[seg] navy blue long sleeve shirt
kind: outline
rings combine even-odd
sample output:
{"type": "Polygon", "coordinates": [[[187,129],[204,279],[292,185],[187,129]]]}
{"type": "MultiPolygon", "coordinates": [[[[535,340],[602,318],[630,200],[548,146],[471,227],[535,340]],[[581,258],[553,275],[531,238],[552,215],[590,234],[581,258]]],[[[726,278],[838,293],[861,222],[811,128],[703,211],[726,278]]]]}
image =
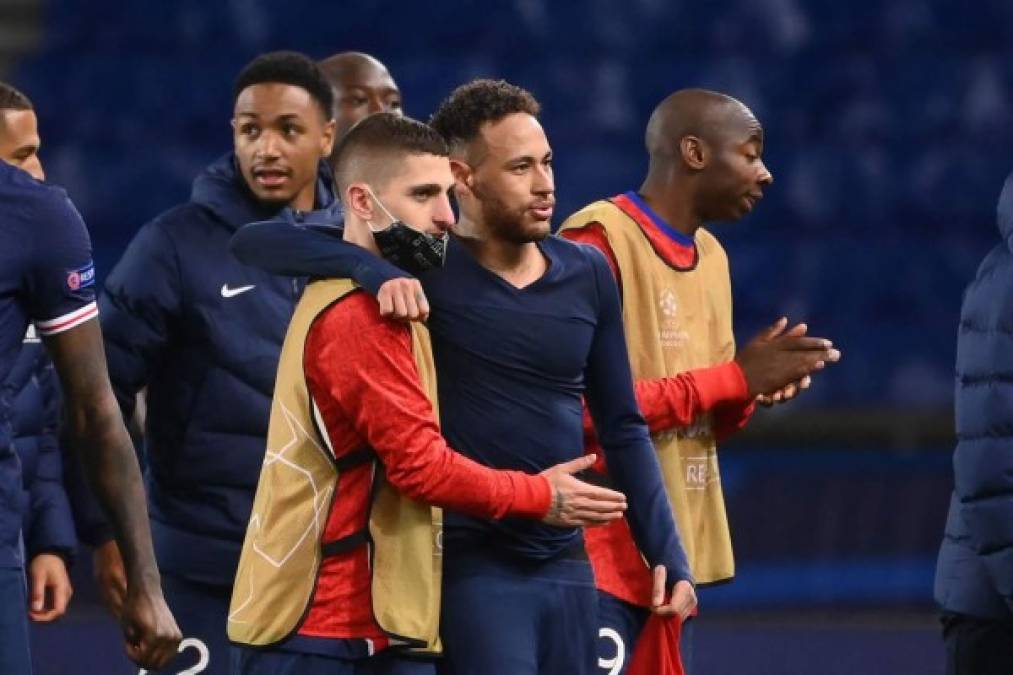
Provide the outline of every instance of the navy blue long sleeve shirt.
{"type": "MultiPolygon", "coordinates": [[[[636,542],[651,565],[665,564],[671,581],[690,578],[688,562],[677,531],[652,443],[635,399],[616,286],[603,255],[591,247],[551,237],[538,245],[550,264],[542,278],[520,290],[480,265],[460,242],[452,238],[445,268],[421,277],[433,311],[429,322],[436,364],[443,433],[457,450],[490,467],[537,472],[583,454],[582,396],[586,397],[612,476],[629,501],[628,517],[636,542]]],[[[241,260],[276,273],[327,276],[350,274],[326,254],[349,245],[328,232],[268,223],[245,228],[236,234],[232,250],[241,260]]],[[[525,557],[547,558],[567,548],[580,532],[522,520],[487,521],[456,514],[445,515],[446,537],[475,539],[525,557]]]]}

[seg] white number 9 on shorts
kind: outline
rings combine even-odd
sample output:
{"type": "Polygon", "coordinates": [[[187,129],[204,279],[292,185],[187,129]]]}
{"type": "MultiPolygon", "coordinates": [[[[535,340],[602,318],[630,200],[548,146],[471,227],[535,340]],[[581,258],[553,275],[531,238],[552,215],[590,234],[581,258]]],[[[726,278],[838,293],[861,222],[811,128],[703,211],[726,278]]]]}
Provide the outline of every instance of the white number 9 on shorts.
{"type": "Polygon", "coordinates": [[[621,635],[615,630],[608,627],[602,627],[599,631],[599,638],[611,640],[615,645],[615,656],[611,658],[605,658],[599,657],[598,662],[598,666],[608,675],[619,675],[623,670],[625,663],[626,650],[621,635]]]}

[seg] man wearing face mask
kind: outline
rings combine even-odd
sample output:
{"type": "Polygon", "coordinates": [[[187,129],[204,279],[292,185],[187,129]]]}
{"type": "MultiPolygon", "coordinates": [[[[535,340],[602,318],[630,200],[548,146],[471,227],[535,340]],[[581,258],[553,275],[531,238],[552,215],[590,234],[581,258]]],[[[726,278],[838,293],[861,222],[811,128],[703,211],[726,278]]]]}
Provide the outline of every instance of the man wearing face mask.
{"type": "MultiPolygon", "coordinates": [[[[503,81],[477,80],[456,89],[433,116],[433,125],[449,143],[461,220],[451,237],[446,268],[421,277],[435,309],[429,323],[438,375],[442,429],[455,448],[489,467],[535,471],[583,452],[582,397],[586,399],[610,467],[619,477],[615,484],[629,496],[629,520],[644,558],[660,570],[653,587],[657,610],[685,616],[696,605],[691,577],[644,421],[637,410],[622,331],[620,302],[605,259],[596,251],[548,236],[555,198],[551,148],[537,117],[540,106],[529,92],[503,81]]],[[[448,512],[445,518],[446,553],[442,624],[447,657],[440,670],[450,675],[591,674],[596,668],[597,602],[592,573],[580,531],[517,520],[496,521],[448,512]]],[[[320,274],[342,269],[329,253],[341,254],[334,240],[319,232],[266,226],[238,233],[232,248],[253,263],[278,272],[303,271],[320,274]]]]}
{"type": "MultiPolygon", "coordinates": [[[[233,651],[233,675],[302,674],[315,675],[432,674],[432,662],[405,657],[405,648],[439,651],[439,602],[441,585],[440,512],[433,505],[492,519],[521,516],[561,527],[602,522],[620,517],[625,503],[620,494],[580,483],[569,474],[591,465],[585,457],[566,462],[537,474],[489,469],[450,449],[436,423],[435,375],[427,328],[381,318],[377,302],[348,279],[321,279],[310,283],[296,309],[283,347],[273,403],[267,453],[238,570],[229,619],[229,635],[235,643],[250,646],[233,651]]],[[[448,231],[455,219],[447,195],[453,183],[447,147],[441,136],[423,123],[382,112],[355,125],[336,150],[336,182],[345,204],[343,240],[419,274],[443,266],[448,231]]]]}
{"type": "MultiPolygon", "coordinates": [[[[331,88],[314,61],[293,51],[260,55],[239,74],[234,87],[233,148],[195,180],[191,200],[160,215],[141,229],[106,282],[101,308],[110,376],[125,418],[130,419],[137,391],[147,386],[148,408],[145,433],[146,473],[153,537],[167,596],[188,641],[168,672],[198,666],[211,675],[227,672],[228,652],[225,630],[230,592],[262,462],[277,362],[286,328],[303,289],[304,280],[277,277],[239,263],[228,251],[228,240],[239,226],[285,213],[298,222],[310,211],[337,209],[325,160],[331,152],[335,129],[331,88]]],[[[122,600],[122,565],[116,545],[99,528],[81,537],[101,545],[95,559],[105,598],[116,613],[122,600]]],[[[377,292],[385,265],[385,278],[405,274],[360,249],[348,249],[360,283],[377,292]]]]}

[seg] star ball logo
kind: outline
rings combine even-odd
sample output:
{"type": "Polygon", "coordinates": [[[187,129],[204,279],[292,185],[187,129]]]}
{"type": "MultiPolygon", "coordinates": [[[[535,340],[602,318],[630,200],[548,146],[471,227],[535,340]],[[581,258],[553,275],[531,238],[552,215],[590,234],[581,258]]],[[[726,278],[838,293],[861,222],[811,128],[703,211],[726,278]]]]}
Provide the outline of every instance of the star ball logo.
{"type": "Polygon", "coordinates": [[[676,316],[678,308],[678,301],[673,291],[669,289],[664,289],[660,295],[659,305],[663,315],[668,318],[673,318],[676,316]]]}

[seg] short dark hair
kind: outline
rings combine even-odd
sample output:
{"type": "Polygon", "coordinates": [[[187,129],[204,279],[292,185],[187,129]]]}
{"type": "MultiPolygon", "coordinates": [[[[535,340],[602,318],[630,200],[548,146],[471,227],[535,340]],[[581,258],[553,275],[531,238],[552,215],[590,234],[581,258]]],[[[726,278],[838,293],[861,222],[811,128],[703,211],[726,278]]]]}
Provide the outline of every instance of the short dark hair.
{"type": "Polygon", "coordinates": [[[468,143],[477,137],[482,125],[489,122],[496,122],[513,113],[526,113],[536,117],[540,112],[540,105],[531,93],[524,89],[503,80],[477,79],[456,88],[440,105],[430,120],[430,125],[440,133],[452,147],[462,143],[468,143]]]}
{"type": "Polygon", "coordinates": [[[406,116],[384,112],[370,115],[354,125],[340,141],[333,155],[333,164],[336,184],[342,194],[349,183],[362,178],[361,172],[370,172],[372,178],[392,172],[403,154],[428,154],[445,157],[449,156],[448,145],[441,135],[430,126],[406,116]]]}
{"type": "Polygon", "coordinates": [[[28,97],[10,84],[0,81],[0,110],[33,110],[34,108],[32,103],[28,97]]]}
{"type": "Polygon", "coordinates": [[[241,92],[250,86],[265,83],[281,83],[300,87],[306,90],[319,105],[326,119],[333,119],[334,94],[331,85],[320,68],[314,60],[304,54],[293,51],[277,51],[260,55],[243,68],[236,80],[233,89],[233,104],[237,100],[241,92]]]}

